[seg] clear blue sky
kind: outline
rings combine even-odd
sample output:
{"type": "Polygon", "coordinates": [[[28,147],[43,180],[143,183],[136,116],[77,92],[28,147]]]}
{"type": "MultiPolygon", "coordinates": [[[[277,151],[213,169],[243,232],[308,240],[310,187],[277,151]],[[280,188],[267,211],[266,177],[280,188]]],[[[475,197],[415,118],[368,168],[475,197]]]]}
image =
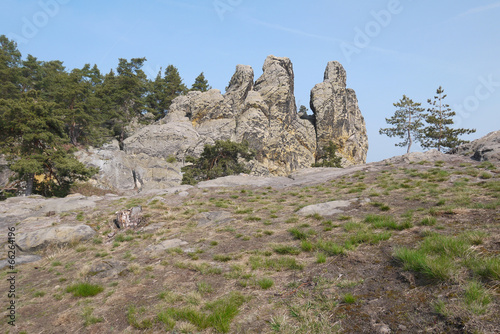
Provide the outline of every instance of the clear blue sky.
{"type": "Polygon", "coordinates": [[[393,104],[404,94],[426,106],[426,100],[432,97],[440,84],[448,95],[448,103],[462,114],[455,120],[459,126],[478,129],[469,139],[475,139],[500,128],[500,0],[445,0],[439,1],[419,0],[370,0],[348,1],[326,0],[303,1],[235,0],[39,0],[2,0],[0,7],[0,32],[17,41],[24,58],[30,53],[42,60],[61,60],[69,70],[88,63],[95,64],[105,73],[116,66],[119,58],[147,57],[145,72],[153,79],[160,68],[172,64],[178,68],[186,84],[190,86],[198,74],[203,71],[210,84],[224,92],[237,64],[252,65],[257,79],[267,55],[289,57],[294,65],[296,103],[309,106],[309,94],[314,85],[322,81],[327,61],[338,60],[346,67],[348,86],[356,91],[361,110],[366,120],[370,144],[368,160],[374,161],[405,153],[405,149],[394,147],[396,139],[380,136],[377,130],[386,126],[385,119],[394,113],[393,104]]]}

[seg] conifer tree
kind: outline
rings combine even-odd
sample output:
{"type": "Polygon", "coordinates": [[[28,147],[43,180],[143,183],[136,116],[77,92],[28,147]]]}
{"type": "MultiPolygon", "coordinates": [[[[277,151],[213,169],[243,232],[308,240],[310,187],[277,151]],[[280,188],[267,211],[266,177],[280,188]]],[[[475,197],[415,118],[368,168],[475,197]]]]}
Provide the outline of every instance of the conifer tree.
{"type": "Polygon", "coordinates": [[[201,74],[197,77],[196,77],[195,81],[192,86],[190,90],[192,91],[196,91],[205,92],[211,89],[211,87],[205,77],[203,72],[201,72],[201,74]]]}
{"type": "Polygon", "coordinates": [[[425,109],[421,107],[421,103],[414,102],[404,94],[403,97],[399,102],[393,104],[397,109],[391,118],[386,118],[387,123],[393,126],[389,128],[381,128],[379,131],[380,134],[385,134],[390,137],[398,137],[404,140],[401,142],[394,145],[402,147],[407,146],[407,153],[410,153],[411,147],[414,141],[421,141],[422,130],[423,126],[423,113],[425,109]]]}
{"type": "Polygon", "coordinates": [[[20,90],[18,86],[19,82],[21,59],[21,53],[18,51],[16,42],[10,40],[4,35],[0,35],[0,99],[13,98],[20,95],[20,90]]]}
{"type": "Polygon", "coordinates": [[[166,68],[164,77],[165,83],[165,95],[163,105],[168,111],[173,100],[180,95],[185,94],[188,90],[186,86],[183,83],[178,70],[174,65],[170,65],[166,68]]]}
{"type": "Polygon", "coordinates": [[[422,147],[427,148],[435,148],[439,151],[444,150],[448,151],[468,141],[459,139],[459,136],[465,134],[470,134],[477,131],[474,129],[468,129],[462,128],[454,129],[449,126],[454,124],[453,118],[456,114],[444,100],[447,96],[441,86],[437,90],[433,99],[428,99],[428,103],[431,105],[427,110],[425,117],[428,126],[423,129],[423,134],[422,147]]]}
{"type": "Polygon", "coordinates": [[[68,192],[71,185],[75,180],[86,180],[97,171],[93,169],[88,169],[74,157],[64,144],[68,142],[64,129],[64,123],[55,103],[41,100],[39,92],[33,90],[26,94],[20,99],[0,100],[0,140],[2,151],[10,162],[10,169],[16,173],[16,179],[26,181],[26,189],[25,194],[29,195],[33,192],[42,194],[46,196],[65,196],[68,192]],[[40,175],[43,179],[36,179],[35,175],[40,175]]]}
{"type": "Polygon", "coordinates": [[[248,142],[236,143],[229,140],[224,141],[220,140],[213,145],[208,144],[204,146],[204,150],[199,158],[187,157],[186,161],[193,164],[182,167],[183,175],[182,184],[189,184],[193,185],[199,182],[225,176],[249,172],[242,163],[241,159],[248,161],[255,157],[255,151],[249,148],[248,142]]]}

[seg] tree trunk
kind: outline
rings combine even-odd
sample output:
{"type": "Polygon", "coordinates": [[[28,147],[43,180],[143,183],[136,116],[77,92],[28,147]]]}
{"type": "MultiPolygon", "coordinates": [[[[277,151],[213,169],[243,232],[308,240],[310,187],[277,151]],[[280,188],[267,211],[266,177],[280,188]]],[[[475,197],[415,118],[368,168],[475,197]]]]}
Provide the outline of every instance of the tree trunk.
{"type": "Polygon", "coordinates": [[[28,178],[27,181],[25,193],[25,196],[29,196],[32,194],[34,181],[34,175],[35,174],[31,173],[26,177],[28,178]]]}
{"type": "Polygon", "coordinates": [[[409,137],[409,141],[408,145],[407,154],[410,153],[411,148],[412,144],[412,139],[410,135],[409,137]]]}

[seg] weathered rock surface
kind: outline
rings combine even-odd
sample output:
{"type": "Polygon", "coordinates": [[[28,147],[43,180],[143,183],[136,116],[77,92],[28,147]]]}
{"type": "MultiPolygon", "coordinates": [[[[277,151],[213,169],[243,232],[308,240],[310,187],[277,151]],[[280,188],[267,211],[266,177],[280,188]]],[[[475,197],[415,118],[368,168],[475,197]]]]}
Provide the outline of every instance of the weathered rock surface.
{"type": "Polygon", "coordinates": [[[449,152],[453,154],[458,154],[466,156],[478,161],[485,161],[500,162],[500,130],[498,131],[492,132],[485,136],[481,138],[460,146],[449,152]]]}
{"type": "Polygon", "coordinates": [[[96,232],[90,227],[86,225],[78,225],[76,226],[59,226],[47,228],[25,233],[19,233],[16,237],[16,246],[22,251],[29,252],[38,250],[46,247],[50,245],[63,245],[84,240],[88,240],[94,236],[96,232]]]}
{"type": "Polygon", "coordinates": [[[8,163],[4,156],[5,155],[0,155],[0,189],[8,185],[9,183],[9,177],[13,175],[14,174],[8,167],[8,163]]]}
{"type": "Polygon", "coordinates": [[[171,240],[166,240],[158,244],[151,245],[147,247],[146,247],[145,251],[147,252],[156,253],[164,251],[169,249],[178,247],[183,246],[188,244],[187,242],[180,239],[169,239],[171,240]]]}
{"type": "MultiPolygon", "coordinates": [[[[129,154],[119,149],[117,140],[101,148],[97,149],[91,148],[86,151],[80,151],[76,153],[77,158],[88,166],[98,167],[100,171],[90,182],[96,186],[103,189],[118,190],[140,190],[163,189],[180,184],[182,177],[180,173],[180,163],[168,163],[164,158],[169,156],[170,154],[163,156],[156,154],[152,151],[147,149],[148,145],[153,146],[154,141],[158,139],[154,131],[158,126],[151,126],[154,128],[146,127],[152,131],[152,136],[144,146],[144,151],[136,154],[132,152],[129,154]]],[[[169,133],[168,130],[158,130],[164,134],[169,133]]],[[[157,142],[156,145],[161,145],[163,142],[157,142]]],[[[137,133],[142,133],[141,130],[137,133]]]]}
{"type": "Polygon", "coordinates": [[[89,276],[99,278],[114,278],[125,275],[127,272],[127,268],[128,266],[126,262],[110,260],[106,260],[108,261],[103,261],[95,264],[90,268],[87,274],[89,276]]]}
{"type": "MultiPolygon", "coordinates": [[[[37,255],[17,255],[15,259],[15,266],[17,266],[23,264],[36,262],[43,259],[41,257],[37,255]]],[[[0,269],[2,269],[10,265],[7,260],[1,260],[0,263],[0,269]]]]}
{"type": "Polygon", "coordinates": [[[333,61],[328,63],[324,76],[324,81],[313,88],[311,92],[311,97],[310,106],[315,116],[316,121],[317,144],[319,148],[326,147],[331,140],[338,148],[338,155],[342,157],[342,165],[344,166],[360,164],[365,162],[368,150],[368,140],[364,118],[359,110],[358,103],[354,90],[346,88],[346,74],[345,70],[340,63],[333,61]]]}
{"type": "MultiPolygon", "coordinates": [[[[0,228],[7,224],[7,223],[14,224],[21,222],[30,217],[49,216],[61,213],[62,212],[87,210],[94,208],[97,202],[104,198],[96,196],[87,197],[80,194],[74,194],[63,198],[44,198],[38,195],[34,195],[27,197],[14,197],[0,202],[0,228]]],[[[48,218],[52,221],[57,220],[57,218],[48,218]]]]}
{"type": "Polygon", "coordinates": [[[204,226],[208,226],[219,225],[231,222],[235,220],[231,213],[226,211],[214,211],[210,212],[204,212],[197,215],[192,218],[198,222],[198,227],[204,226]]]}
{"type": "Polygon", "coordinates": [[[450,163],[459,163],[468,161],[465,157],[458,155],[453,155],[442,153],[437,150],[433,149],[425,152],[412,152],[404,155],[398,156],[383,160],[382,162],[388,164],[394,164],[405,163],[403,164],[412,163],[431,162],[444,161],[450,163]]]}
{"type": "Polygon", "coordinates": [[[318,214],[322,216],[331,216],[340,213],[342,213],[344,208],[348,207],[351,203],[351,201],[343,200],[336,200],[338,201],[333,201],[325,203],[316,204],[307,206],[299,210],[297,213],[303,216],[318,214]]]}

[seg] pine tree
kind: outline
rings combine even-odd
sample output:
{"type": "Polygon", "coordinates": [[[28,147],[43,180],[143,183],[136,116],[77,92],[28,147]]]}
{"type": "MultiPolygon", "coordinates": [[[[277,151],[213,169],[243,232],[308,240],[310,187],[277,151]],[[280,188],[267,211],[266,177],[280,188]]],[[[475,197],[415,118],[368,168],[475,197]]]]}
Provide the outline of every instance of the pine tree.
{"type": "Polygon", "coordinates": [[[16,42],[10,40],[4,35],[0,35],[0,99],[5,98],[3,99],[13,98],[20,95],[20,90],[18,86],[19,82],[21,59],[21,53],[18,51],[16,42]]]}
{"type": "Polygon", "coordinates": [[[182,167],[183,175],[182,184],[189,184],[193,185],[199,182],[225,176],[249,172],[239,158],[242,158],[249,162],[256,154],[249,146],[247,142],[239,143],[232,142],[229,140],[224,141],[220,140],[213,145],[208,144],[204,146],[204,150],[199,158],[188,157],[186,161],[193,164],[182,167]]]}
{"type": "Polygon", "coordinates": [[[23,95],[22,99],[0,100],[0,113],[1,117],[0,140],[2,151],[10,162],[10,169],[16,173],[16,178],[26,182],[26,196],[33,192],[48,196],[65,196],[68,192],[71,185],[75,180],[86,180],[97,171],[93,169],[88,169],[74,157],[65,145],[68,141],[64,129],[64,123],[55,103],[44,101],[40,98],[40,92],[33,90],[23,95]],[[37,174],[41,178],[36,178],[37,174]]]}
{"type": "Polygon", "coordinates": [[[197,77],[196,77],[195,81],[192,86],[190,90],[192,91],[196,91],[205,92],[211,89],[211,87],[205,77],[203,72],[201,72],[201,74],[197,77]]]}
{"type": "Polygon", "coordinates": [[[188,90],[186,86],[182,82],[178,69],[174,65],[170,65],[166,68],[164,77],[165,83],[165,95],[163,105],[168,111],[173,100],[180,95],[185,94],[188,90]]]}
{"type": "Polygon", "coordinates": [[[421,103],[414,102],[404,94],[403,97],[399,102],[393,104],[397,109],[391,118],[386,118],[386,122],[394,127],[389,128],[381,128],[379,131],[380,134],[385,134],[390,137],[398,137],[404,140],[401,142],[394,145],[396,146],[403,147],[407,146],[407,153],[410,153],[411,147],[414,141],[421,141],[422,130],[423,126],[423,117],[422,113],[426,110],[421,107],[421,103]]]}
{"type": "Polygon", "coordinates": [[[450,107],[448,104],[444,103],[444,100],[447,96],[441,86],[437,90],[433,99],[428,99],[428,102],[431,106],[425,115],[425,120],[429,125],[423,129],[424,136],[422,142],[422,147],[427,148],[435,148],[440,152],[443,148],[447,151],[469,141],[461,140],[457,137],[464,134],[470,134],[477,131],[474,129],[466,129],[462,128],[454,129],[449,126],[454,124],[453,118],[456,114],[450,107]]]}
{"type": "Polygon", "coordinates": [[[161,119],[165,116],[167,111],[166,100],[166,83],[162,75],[162,71],[160,70],[157,75],[154,81],[149,81],[148,93],[146,97],[146,106],[147,110],[155,116],[155,120],[161,119]]]}
{"type": "Polygon", "coordinates": [[[91,69],[90,64],[86,64],[82,69],[75,69],[64,78],[64,87],[58,95],[56,101],[64,116],[65,128],[70,140],[73,145],[86,144],[97,145],[101,144],[108,133],[103,125],[105,118],[105,114],[103,114],[100,102],[96,95],[96,89],[102,82],[102,77],[96,65],[91,69]]]}

